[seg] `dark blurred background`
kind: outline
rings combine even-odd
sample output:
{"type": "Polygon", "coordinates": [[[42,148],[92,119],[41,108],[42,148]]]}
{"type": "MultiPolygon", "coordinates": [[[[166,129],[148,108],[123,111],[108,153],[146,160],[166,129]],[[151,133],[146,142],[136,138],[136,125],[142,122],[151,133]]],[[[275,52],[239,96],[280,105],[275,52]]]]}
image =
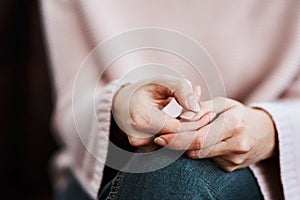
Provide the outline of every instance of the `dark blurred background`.
{"type": "Polygon", "coordinates": [[[49,160],[57,147],[54,142],[51,136],[50,122],[50,116],[52,108],[51,86],[49,80],[49,72],[45,49],[45,41],[43,37],[38,1],[34,0],[29,1],[23,0],[0,0],[0,92],[1,96],[0,101],[0,161],[1,159],[0,172],[1,190],[0,199],[22,199],[45,200],[53,198],[49,174],[49,160]]]}

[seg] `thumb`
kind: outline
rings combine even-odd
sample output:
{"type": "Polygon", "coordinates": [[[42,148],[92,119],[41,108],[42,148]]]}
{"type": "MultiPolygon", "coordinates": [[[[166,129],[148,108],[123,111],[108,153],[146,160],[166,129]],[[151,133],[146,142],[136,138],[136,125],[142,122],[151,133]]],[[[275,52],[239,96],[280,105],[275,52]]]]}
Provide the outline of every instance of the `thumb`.
{"type": "Polygon", "coordinates": [[[174,97],[185,110],[189,110],[191,111],[198,112],[200,111],[200,107],[198,101],[198,99],[195,94],[193,90],[193,88],[190,82],[186,79],[176,77],[164,76],[153,81],[153,82],[164,86],[170,89],[172,92],[173,97],[174,97]]]}

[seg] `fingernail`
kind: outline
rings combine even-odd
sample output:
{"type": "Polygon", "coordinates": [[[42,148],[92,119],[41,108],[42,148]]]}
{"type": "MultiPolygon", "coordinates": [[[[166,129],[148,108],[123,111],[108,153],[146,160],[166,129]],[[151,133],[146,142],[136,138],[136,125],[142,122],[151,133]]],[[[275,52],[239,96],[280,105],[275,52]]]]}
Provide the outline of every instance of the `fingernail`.
{"type": "Polygon", "coordinates": [[[188,111],[184,112],[181,116],[180,114],[180,117],[186,119],[190,119],[194,118],[197,113],[192,112],[188,111]]]}
{"type": "Polygon", "coordinates": [[[188,104],[193,111],[198,112],[200,111],[200,107],[197,101],[197,100],[194,95],[191,95],[188,99],[188,104]]]}
{"type": "Polygon", "coordinates": [[[168,145],[167,144],[167,142],[163,139],[158,137],[154,139],[154,142],[159,145],[162,146],[168,145]]]}
{"type": "Polygon", "coordinates": [[[216,118],[217,114],[214,112],[213,111],[210,115],[209,121],[211,122],[216,118]]]}

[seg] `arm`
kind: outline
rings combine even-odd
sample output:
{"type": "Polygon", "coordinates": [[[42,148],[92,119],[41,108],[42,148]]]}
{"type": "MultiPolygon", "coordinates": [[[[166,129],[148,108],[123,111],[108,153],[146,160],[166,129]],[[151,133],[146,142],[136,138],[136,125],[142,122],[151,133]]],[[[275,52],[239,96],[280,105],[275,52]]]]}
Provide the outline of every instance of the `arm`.
{"type": "Polygon", "coordinates": [[[300,140],[300,125],[299,121],[300,117],[300,75],[299,73],[296,79],[292,84],[290,88],[286,91],[282,98],[276,102],[255,103],[251,105],[262,109],[269,113],[276,127],[278,143],[278,152],[277,159],[270,160],[269,162],[264,162],[258,163],[252,166],[251,167],[254,172],[259,175],[258,180],[267,191],[273,191],[267,180],[270,175],[268,171],[274,167],[274,165],[278,165],[280,170],[280,175],[276,174],[280,179],[284,194],[285,199],[295,199],[300,196],[299,191],[300,178],[299,175],[300,155],[299,157],[300,148],[299,144],[300,140]],[[273,166],[269,167],[271,163],[273,166]]]}
{"type": "MultiPolygon", "coordinates": [[[[56,167],[55,176],[56,183],[61,183],[60,180],[64,180],[68,174],[63,173],[65,168],[71,168],[73,172],[79,180],[82,185],[91,196],[96,198],[101,181],[102,171],[105,161],[108,141],[111,107],[113,95],[112,94],[116,84],[112,79],[106,79],[100,80],[100,85],[96,92],[94,90],[99,78],[97,75],[101,69],[101,63],[93,63],[87,69],[82,79],[76,79],[77,72],[79,71],[81,64],[93,47],[87,34],[84,30],[82,13],[78,9],[78,2],[69,0],[64,1],[56,0],[51,1],[41,1],[41,5],[49,55],[51,63],[51,71],[55,95],[55,107],[53,113],[53,123],[56,135],[59,141],[62,145],[63,156],[59,157],[55,162],[56,167]],[[97,101],[96,115],[101,118],[103,131],[99,131],[97,119],[94,112],[94,101],[97,101]],[[73,91],[75,81],[81,87],[77,87],[75,97],[73,91]],[[61,164],[67,157],[70,158],[67,163],[61,164]],[[102,153],[102,157],[97,155],[102,153]],[[96,142],[99,140],[103,143],[96,142]],[[96,93],[96,98],[93,97],[96,93]]],[[[103,78],[110,77],[107,73],[103,78]]],[[[118,78],[121,74],[114,74],[118,78]]],[[[55,186],[60,187],[60,185],[55,186]]]]}
{"type": "MultiPolygon", "coordinates": [[[[112,81],[121,77],[129,68],[125,66],[118,67],[119,70],[108,70],[100,80],[100,84],[98,84],[99,73],[103,68],[101,61],[93,62],[89,63],[88,68],[81,69],[81,64],[96,44],[91,44],[91,40],[84,25],[84,15],[78,7],[78,2],[70,0],[61,1],[59,0],[43,1],[42,4],[44,21],[52,67],[52,73],[56,95],[55,109],[53,115],[54,126],[65,151],[71,159],[68,165],[86,190],[95,198],[101,182],[102,172],[106,159],[111,120],[111,113],[114,94],[118,89],[118,82],[112,81]]],[[[158,92],[155,88],[149,93],[148,98],[142,98],[141,94],[150,90],[150,84],[135,93],[137,97],[141,98],[146,101],[138,101],[132,109],[131,115],[133,124],[128,124],[124,123],[122,113],[124,102],[130,98],[123,91],[133,91],[133,86],[138,86],[132,83],[132,86],[122,88],[115,97],[114,115],[119,116],[117,124],[123,124],[122,128],[126,130],[126,126],[139,130],[136,132],[143,132],[143,128],[147,128],[142,125],[139,116],[148,117],[148,113],[143,110],[137,111],[137,107],[143,105],[146,109],[156,99],[149,96],[151,92],[158,92]]],[[[173,81],[163,84],[163,80],[159,80],[161,84],[164,92],[161,93],[164,99],[175,95],[185,108],[189,109],[186,100],[193,95],[192,87],[186,80],[172,79],[173,81]],[[185,88],[178,93],[174,92],[181,86],[185,88]]],[[[164,104],[162,98],[153,108],[160,117],[164,114],[158,109],[164,104]]],[[[131,143],[136,146],[146,146],[141,144],[139,140],[135,140],[130,136],[131,143]]],[[[157,128],[162,126],[150,123],[150,125],[157,128]]],[[[167,118],[176,123],[177,120],[167,118]]],[[[149,141],[153,146],[153,139],[149,141]]],[[[194,104],[198,106],[196,99],[194,104]]]]}

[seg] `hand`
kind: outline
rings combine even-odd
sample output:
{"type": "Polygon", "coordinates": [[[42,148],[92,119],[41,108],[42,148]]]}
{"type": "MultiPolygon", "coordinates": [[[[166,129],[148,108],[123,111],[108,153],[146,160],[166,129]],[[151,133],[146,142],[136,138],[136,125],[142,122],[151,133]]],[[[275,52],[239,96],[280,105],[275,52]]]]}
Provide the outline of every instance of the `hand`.
{"type": "MultiPolygon", "coordinates": [[[[160,110],[169,103],[172,97],[176,99],[184,109],[196,112],[200,110],[200,108],[192,87],[189,81],[175,77],[163,76],[158,78],[141,82],[123,87],[115,96],[113,104],[113,108],[114,118],[119,127],[126,133],[127,133],[130,144],[136,147],[139,147],[145,151],[151,151],[157,148],[153,141],[155,134],[158,134],[182,131],[185,130],[186,125],[179,122],[179,120],[169,116],[160,110]]],[[[190,123],[188,125],[198,129],[205,119],[201,123],[197,122],[190,123]]]]}
{"type": "Polygon", "coordinates": [[[272,119],[265,111],[259,109],[249,108],[238,102],[227,98],[216,98],[201,104],[201,110],[204,112],[216,112],[217,116],[213,122],[199,130],[175,133],[163,135],[155,139],[155,143],[162,146],[168,144],[168,147],[174,149],[186,149],[187,156],[194,159],[205,158],[211,158],[214,163],[225,171],[232,171],[236,169],[245,167],[271,157],[274,153],[276,141],[276,133],[272,119]]]}

